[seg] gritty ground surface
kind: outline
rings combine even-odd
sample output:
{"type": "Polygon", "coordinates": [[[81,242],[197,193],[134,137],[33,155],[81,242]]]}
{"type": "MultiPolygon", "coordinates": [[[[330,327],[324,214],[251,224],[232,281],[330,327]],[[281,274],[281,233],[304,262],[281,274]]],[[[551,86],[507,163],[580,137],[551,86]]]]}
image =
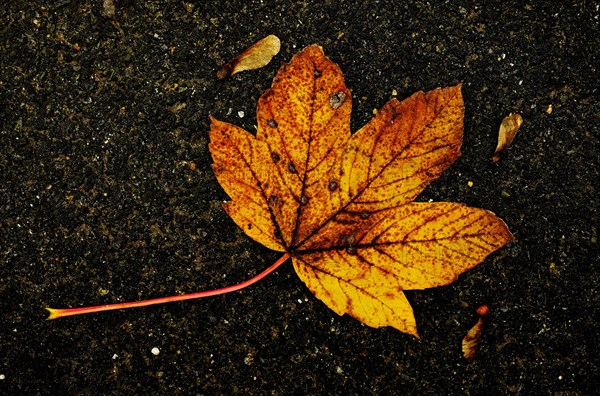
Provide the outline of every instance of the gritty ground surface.
{"type": "Polygon", "coordinates": [[[491,6],[469,1],[428,2],[254,1],[204,2],[118,0],[114,19],[102,15],[102,1],[81,2],[66,0],[53,2],[2,2],[0,22],[0,394],[302,394],[327,391],[341,394],[414,393],[503,393],[577,395],[591,394],[600,384],[598,352],[598,179],[599,97],[598,74],[600,39],[598,6],[593,1],[553,2],[503,1],[491,6]],[[256,102],[282,64],[310,43],[318,43],[341,68],[353,93],[352,130],[356,130],[397,91],[398,97],[462,81],[466,108],[463,156],[418,198],[455,201],[491,210],[504,219],[518,239],[447,287],[409,293],[422,338],[418,340],[390,328],[371,329],[346,316],[340,318],[311,295],[288,263],[260,283],[242,292],[196,301],[48,321],[43,306],[68,307],[127,301],[213,288],[242,281],[279,258],[244,235],[220,207],[226,196],[211,171],[207,144],[210,114],[254,131],[256,102]],[[216,68],[259,38],[272,33],[281,37],[282,51],[268,67],[221,82],[213,78],[216,68]],[[482,302],[492,307],[480,352],[470,365],[461,356],[459,340],[476,319],[474,309],[482,302]],[[524,116],[523,128],[499,165],[490,163],[500,119],[516,110],[524,116]]]}

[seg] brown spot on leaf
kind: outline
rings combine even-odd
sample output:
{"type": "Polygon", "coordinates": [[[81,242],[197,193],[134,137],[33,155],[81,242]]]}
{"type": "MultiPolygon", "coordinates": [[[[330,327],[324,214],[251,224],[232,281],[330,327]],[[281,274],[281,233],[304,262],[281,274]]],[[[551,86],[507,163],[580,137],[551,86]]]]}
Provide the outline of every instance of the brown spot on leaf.
{"type": "Polygon", "coordinates": [[[361,212],[360,215],[359,215],[361,219],[368,219],[370,216],[371,215],[367,212],[361,212]]]}
{"type": "Polygon", "coordinates": [[[338,186],[338,183],[335,181],[330,181],[328,185],[328,189],[331,191],[333,191],[337,190],[338,186]]]}
{"type": "Polygon", "coordinates": [[[290,173],[294,174],[298,172],[297,171],[294,164],[291,161],[288,165],[288,169],[290,173]]]}
{"type": "Polygon", "coordinates": [[[270,127],[275,128],[278,126],[277,122],[275,120],[271,119],[270,118],[267,122],[270,127]]]}
{"type": "Polygon", "coordinates": [[[346,241],[346,245],[350,247],[352,247],[356,242],[356,236],[354,233],[347,237],[346,241]]]}
{"type": "Polygon", "coordinates": [[[277,196],[273,195],[272,195],[268,198],[268,202],[269,206],[273,207],[277,207],[279,203],[279,200],[277,196]]]}
{"type": "Polygon", "coordinates": [[[304,206],[305,205],[309,202],[309,198],[305,195],[303,195],[300,200],[300,204],[304,206]]]}
{"type": "Polygon", "coordinates": [[[329,101],[330,106],[334,109],[337,109],[342,105],[346,98],[346,93],[342,91],[339,91],[339,92],[332,94],[329,101]]]}
{"type": "Polygon", "coordinates": [[[281,158],[279,154],[275,152],[273,152],[271,153],[271,157],[273,161],[273,162],[277,163],[281,158]]]}

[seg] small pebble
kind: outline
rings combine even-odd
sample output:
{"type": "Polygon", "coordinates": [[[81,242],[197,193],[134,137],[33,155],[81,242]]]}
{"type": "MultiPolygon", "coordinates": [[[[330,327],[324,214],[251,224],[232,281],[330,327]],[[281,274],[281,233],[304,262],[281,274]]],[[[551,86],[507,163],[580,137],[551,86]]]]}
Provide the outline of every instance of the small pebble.
{"type": "Polygon", "coordinates": [[[244,111],[238,111],[238,113],[237,113],[239,118],[243,118],[245,114],[244,111]]]}
{"type": "Polygon", "coordinates": [[[151,352],[152,354],[157,356],[158,354],[159,356],[160,352],[159,348],[155,347],[153,348],[152,348],[151,352]]]}

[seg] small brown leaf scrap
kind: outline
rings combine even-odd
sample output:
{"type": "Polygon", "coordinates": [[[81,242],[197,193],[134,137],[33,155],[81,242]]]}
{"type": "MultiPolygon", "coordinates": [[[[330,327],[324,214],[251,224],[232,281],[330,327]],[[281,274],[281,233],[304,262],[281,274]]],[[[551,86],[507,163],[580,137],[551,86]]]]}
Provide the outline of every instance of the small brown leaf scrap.
{"type": "Polygon", "coordinates": [[[522,124],[523,120],[521,115],[517,113],[511,113],[502,120],[499,130],[498,139],[498,143],[494,154],[492,158],[492,162],[498,162],[500,158],[499,154],[509,147],[515,137],[517,132],[522,124]]]}
{"type": "Polygon", "coordinates": [[[216,75],[219,80],[223,80],[241,71],[258,69],[267,65],[275,55],[279,54],[280,48],[280,41],[278,37],[274,35],[270,35],[257,42],[240,54],[235,57],[232,61],[224,65],[217,71],[216,75]]]}
{"type": "Polygon", "coordinates": [[[477,313],[479,316],[477,323],[469,330],[465,336],[462,341],[462,349],[463,355],[466,360],[470,362],[474,359],[477,352],[478,347],[482,337],[484,323],[483,318],[489,314],[489,307],[486,305],[482,305],[477,309],[477,313]]]}

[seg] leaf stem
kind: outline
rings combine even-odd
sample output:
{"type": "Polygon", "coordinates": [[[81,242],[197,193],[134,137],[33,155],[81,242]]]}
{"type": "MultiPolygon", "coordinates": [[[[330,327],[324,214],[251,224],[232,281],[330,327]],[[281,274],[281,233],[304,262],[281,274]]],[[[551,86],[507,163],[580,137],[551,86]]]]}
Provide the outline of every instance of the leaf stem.
{"type": "Polygon", "coordinates": [[[240,290],[257,282],[262,279],[282,265],[290,256],[287,252],[273,264],[262,272],[255,276],[241,283],[217,289],[187,294],[158,298],[141,301],[120,303],[111,304],[76,308],[57,309],[51,308],[46,308],[50,313],[46,320],[56,319],[63,317],[105,311],[147,306],[171,302],[195,299],[228,293],[240,290]]]}

